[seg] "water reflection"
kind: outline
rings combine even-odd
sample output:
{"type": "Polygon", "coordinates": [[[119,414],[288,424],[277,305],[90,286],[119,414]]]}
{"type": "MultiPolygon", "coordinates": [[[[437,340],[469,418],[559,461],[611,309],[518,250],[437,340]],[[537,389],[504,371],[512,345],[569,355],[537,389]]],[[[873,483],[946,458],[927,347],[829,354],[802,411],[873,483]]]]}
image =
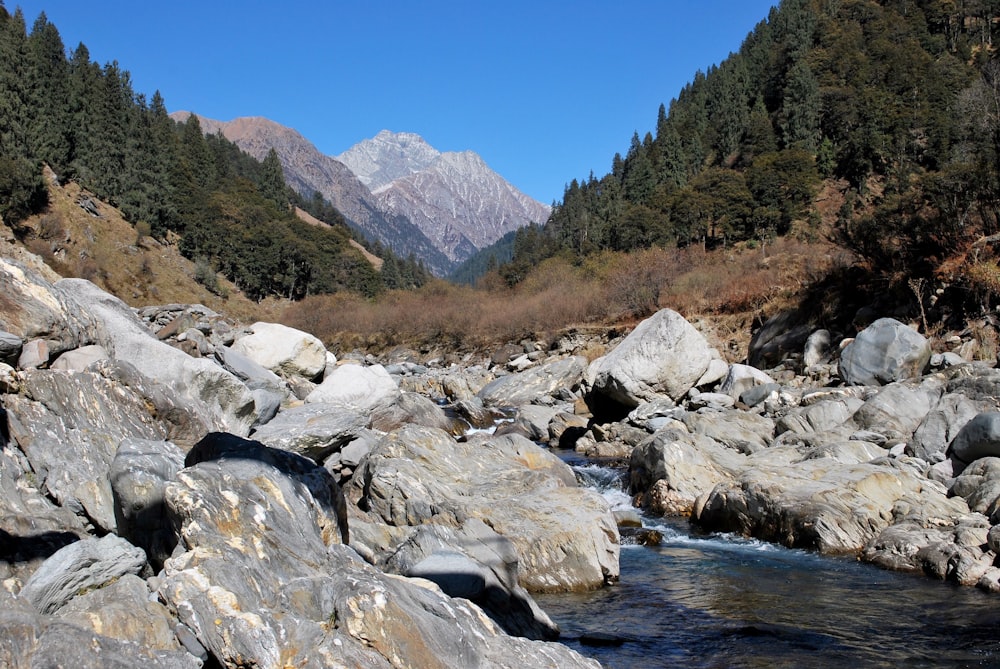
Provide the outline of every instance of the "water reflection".
{"type": "Polygon", "coordinates": [[[589,594],[537,596],[539,603],[562,628],[564,642],[609,667],[735,667],[775,669],[781,667],[865,668],[870,667],[1000,667],[1000,599],[973,589],[952,586],[921,577],[885,571],[847,559],[836,559],[750,541],[690,536],[685,522],[661,526],[666,538],[659,547],[624,546],[621,555],[621,583],[589,594]],[[580,644],[580,637],[590,632],[606,632],[626,640],[619,647],[593,647],[580,644]]]}

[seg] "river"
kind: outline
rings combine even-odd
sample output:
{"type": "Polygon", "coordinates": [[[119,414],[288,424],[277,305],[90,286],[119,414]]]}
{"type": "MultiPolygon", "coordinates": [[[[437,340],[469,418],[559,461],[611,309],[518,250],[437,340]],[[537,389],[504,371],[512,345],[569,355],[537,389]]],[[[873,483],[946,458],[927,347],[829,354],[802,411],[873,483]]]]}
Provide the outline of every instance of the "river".
{"type": "MultiPolygon", "coordinates": [[[[974,589],[951,585],[922,576],[886,571],[847,558],[833,558],[726,535],[698,535],[685,521],[644,518],[644,525],[660,530],[665,537],[657,547],[622,545],[620,583],[590,593],[536,596],[537,601],[562,630],[562,642],[613,669],[678,667],[691,668],[820,668],[827,669],[1000,667],[1000,598],[974,589]],[[580,640],[594,633],[605,633],[621,645],[593,646],[580,640]]],[[[612,469],[582,463],[572,454],[563,452],[584,484],[599,490],[615,505],[628,506],[628,498],[617,482],[621,477],[612,469]]]]}

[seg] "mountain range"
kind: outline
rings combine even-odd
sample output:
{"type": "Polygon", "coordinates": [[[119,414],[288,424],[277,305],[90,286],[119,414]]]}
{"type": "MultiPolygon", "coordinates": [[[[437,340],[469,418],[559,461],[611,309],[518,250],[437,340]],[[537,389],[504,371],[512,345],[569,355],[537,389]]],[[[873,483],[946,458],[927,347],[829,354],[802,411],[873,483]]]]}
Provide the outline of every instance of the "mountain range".
{"type": "MultiPolygon", "coordinates": [[[[474,151],[439,152],[416,134],[381,131],[374,138],[362,141],[335,158],[322,153],[297,131],[262,117],[244,117],[225,122],[197,116],[204,133],[219,133],[260,161],[274,148],[290,186],[307,197],[318,192],[341,212],[350,225],[373,241],[378,241],[404,258],[411,254],[437,275],[446,275],[459,264],[508,233],[530,223],[545,223],[551,208],[523,194],[493,170],[474,151]]],[[[172,118],[184,122],[191,112],[173,112],[172,118]]]]}

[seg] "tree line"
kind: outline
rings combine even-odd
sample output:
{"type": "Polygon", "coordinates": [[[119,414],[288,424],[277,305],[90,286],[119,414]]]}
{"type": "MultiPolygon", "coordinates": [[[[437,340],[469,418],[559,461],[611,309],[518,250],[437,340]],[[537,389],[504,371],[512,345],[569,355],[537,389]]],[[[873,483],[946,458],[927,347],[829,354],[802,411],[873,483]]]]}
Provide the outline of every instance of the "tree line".
{"type": "Polygon", "coordinates": [[[387,289],[412,288],[427,282],[431,275],[417,260],[396,258],[387,248],[376,249],[391,272],[378,272],[349,241],[369,245],[319,193],[304,198],[286,185],[279,160],[273,149],[263,161],[256,161],[220,134],[205,136],[194,114],[181,124],[171,119],[159,91],[149,99],[133,90],[129,73],[116,62],[98,66],[82,43],[68,54],[56,27],[41,13],[29,32],[20,8],[10,14],[0,0],[0,216],[12,227],[47,206],[47,190],[42,178],[42,164],[48,165],[62,181],[73,180],[119,210],[134,225],[160,239],[176,239],[181,252],[204,268],[222,272],[253,300],[275,295],[296,300],[310,294],[351,290],[371,297],[387,289]],[[297,206],[330,225],[318,228],[300,221],[293,211],[297,206]]]}
{"type": "Polygon", "coordinates": [[[836,180],[847,193],[836,231],[838,238],[883,272],[940,274],[951,258],[951,279],[972,286],[985,268],[997,277],[995,254],[980,241],[997,233],[1000,204],[1000,70],[991,36],[1000,24],[1000,0],[783,0],[747,37],[738,51],[706,72],[699,72],[668,105],[660,105],[653,133],[634,134],[626,153],[613,156],[610,173],[571,181],[545,227],[519,230],[512,262],[499,270],[512,285],[542,258],[562,254],[577,258],[601,250],[629,251],[656,246],[763,244],[794,229],[807,231],[817,222],[813,201],[824,180],[836,180]],[[975,261],[965,256],[978,243],[975,261]]]}

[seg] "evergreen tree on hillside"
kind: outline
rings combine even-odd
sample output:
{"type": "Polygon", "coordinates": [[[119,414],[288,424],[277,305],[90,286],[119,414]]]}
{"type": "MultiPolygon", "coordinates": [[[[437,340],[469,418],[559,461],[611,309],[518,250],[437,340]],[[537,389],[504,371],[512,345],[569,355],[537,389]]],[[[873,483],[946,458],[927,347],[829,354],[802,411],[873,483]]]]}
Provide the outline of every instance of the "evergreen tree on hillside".
{"type": "Polygon", "coordinates": [[[942,2],[938,0],[783,0],[747,37],[739,49],[716,67],[698,73],[655,118],[655,136],[634,132],[624,157],[615,156],[607,176],[571,181],[544,228],[522,234],[514,252],[511,264],[500,271],[512,283],[546,254],[584,254],[605,249],[628,251],[652,245],[727,245],[812,228],[814,199],[824,178],[849,185],[848,201],[866,203],[866,218],[844,211],[839,236],[876,266],[925,268],[949,256],[961,258],[975,240],[994,233],[1000,223],[1000,139],[996,131],[991,95],[1000,89],[993,74],[997,58],[991,36],[1000,19],[1000,1],[942,2]]]}

